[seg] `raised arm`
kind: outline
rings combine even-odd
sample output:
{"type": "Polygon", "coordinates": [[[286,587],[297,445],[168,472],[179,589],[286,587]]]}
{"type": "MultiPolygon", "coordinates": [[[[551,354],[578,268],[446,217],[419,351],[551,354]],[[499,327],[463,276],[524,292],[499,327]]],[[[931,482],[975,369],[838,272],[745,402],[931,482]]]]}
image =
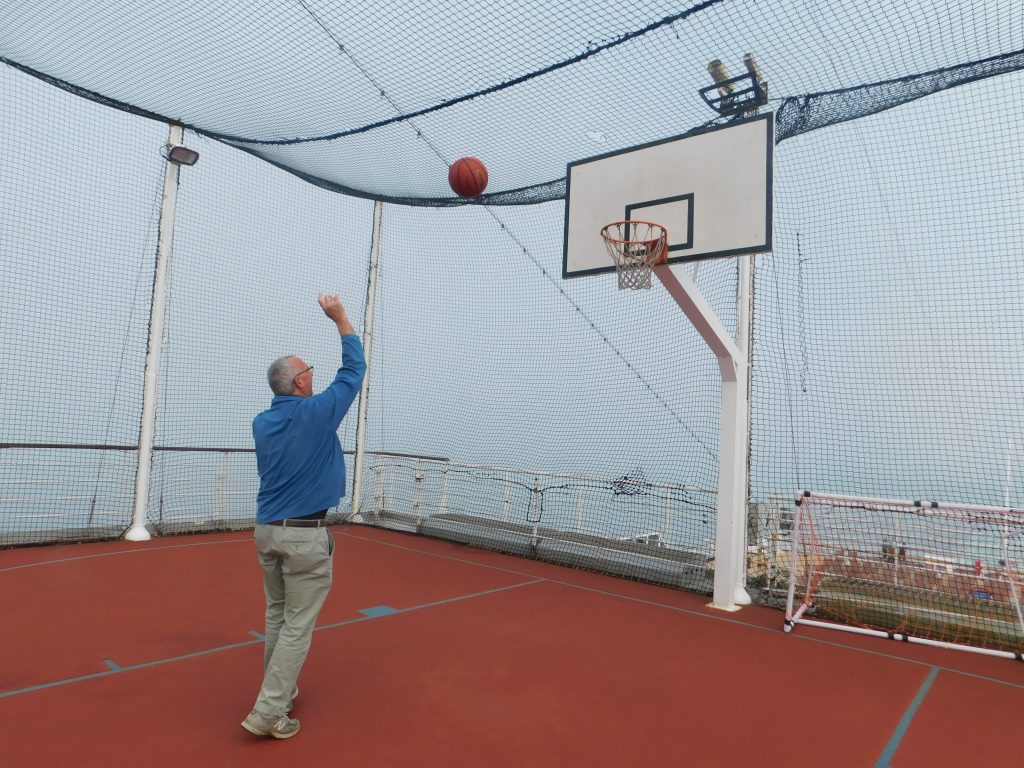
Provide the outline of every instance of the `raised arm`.
{"type": "Polygon", "coordinates": [[[348,319],[343,306],[337,296],[321,294],[318,301],[325,314],[334,322],[341,336],[342,363],[333,382],[322,392],[312,398],[316,410],[323,417],[329,419],[334,429],[338,428],[345,414],[357,396],[366,368],[361,342],[348,319]]]}

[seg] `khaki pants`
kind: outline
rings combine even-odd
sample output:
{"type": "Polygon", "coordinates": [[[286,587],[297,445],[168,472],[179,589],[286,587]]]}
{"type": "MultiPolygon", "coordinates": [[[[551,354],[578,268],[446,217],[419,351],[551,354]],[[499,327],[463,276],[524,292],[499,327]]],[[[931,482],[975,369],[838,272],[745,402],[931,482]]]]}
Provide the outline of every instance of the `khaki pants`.
{"type": "Polygon", "coordinates": [[[259,525],[255,527],[255,538],[259,560],[263,571],[266,602],[264,677],[261,690],[254,706],[255,712],[268,719],[277,719],[290,709],[292,693],[311,644],[311,637],[315,622],[331,587],[334,543],[326,528],[259,525]]]}

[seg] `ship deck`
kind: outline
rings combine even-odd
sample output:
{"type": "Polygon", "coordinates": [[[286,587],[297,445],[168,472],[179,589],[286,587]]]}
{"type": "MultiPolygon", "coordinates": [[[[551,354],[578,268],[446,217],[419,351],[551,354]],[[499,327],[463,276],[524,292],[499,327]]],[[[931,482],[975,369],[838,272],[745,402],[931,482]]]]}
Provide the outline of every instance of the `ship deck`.
{"type": "Polygon", "coordinates": [[[6,768],[48,766],[278,766],[285,757],[313,765],[412,766],[822,766],[1003,766],[1020,760],[1016,726],[1024,706],[1024,663],[801,626],[786,635],[781,612],[752,605],[732,614],[708,608],[704,596],[397,532],[349,524],[330,528],[336,542],[334,587],[318,621],[294,713],[303,723],[299,735],[283,743],[251,736],[239,726],[255,699],[262,672],[263,593],[250,531],[159,538],[143,543],[119,541],[0,550],[0,581],[4,596],[4,664],[0,670],[0,718],[6,724],[0,763],[6,768]]]}

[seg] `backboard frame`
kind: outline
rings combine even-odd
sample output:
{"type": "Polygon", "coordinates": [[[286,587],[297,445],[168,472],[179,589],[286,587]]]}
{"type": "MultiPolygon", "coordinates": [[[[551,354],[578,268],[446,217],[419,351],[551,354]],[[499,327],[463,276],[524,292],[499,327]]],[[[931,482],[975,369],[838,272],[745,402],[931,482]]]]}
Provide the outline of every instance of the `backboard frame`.
{"type": "Polygon", "coordinates": [[[678,135],[586,158],[568,163],[566,173],[565,219],[563,244],[562,277],[566,279],[591,276],[616,271],[613,263],[599,267],[569,270],[570,226],[573,169],[588,164],[643,151],[666,144],[759,122],[764,123],[765,144],[764,235],[762,240],[737,247],[690,253],[694,240],[694,224],[699,205],[693,192],[686,189],[685,181],[681,181],[679,195],[661,196],[648,200],[634,200],[627,203],[608,221],[637,219],[657,221],[655,217],[642,213],[642,209],[670,203],[683,203],[687,212],[685,236],[664,221],[657,222],[669,228],[670,239],[668,264],[687,263],[719,258],[771,251],[773,238],[773,191],[775,130],[774,113],[760,115],[734,120],[726,124],[700,128],[678,135]]]}

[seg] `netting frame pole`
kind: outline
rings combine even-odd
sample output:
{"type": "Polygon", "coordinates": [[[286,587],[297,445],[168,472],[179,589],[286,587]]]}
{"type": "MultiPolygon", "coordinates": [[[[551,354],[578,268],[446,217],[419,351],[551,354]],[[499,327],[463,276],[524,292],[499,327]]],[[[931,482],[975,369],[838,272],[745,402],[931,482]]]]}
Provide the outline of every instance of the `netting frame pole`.
{"type": "MultiPolygon", "coordinates": [[[[157,396],[169,281],[169,264],[172,248],[177,194],[179,183],[179,165],[169,158],[165,158],[163,193],[159,223],[155,273],[153,286],[144,376],[143,405],[139,437],[133,521],[124,538],[129,541],[148,541],[151,537],[147,525],[148,501],[152,468],[152,460],[157,404],[157,396]]],[[[167,147],[176,147],[183,143],[183,126],[171,123],[169,127],[167,147]]]]}
{"type": "Polygon", "coordinates": [[[1013,571],[1009,554],[1008,544],[1009,536],[1004,523],[1003,543],[1003,553],[1004,571],[1006,575],[1008,586],[1008,590],[1012,599],[1012,603],[1022,634],[1024,634],[1024,612],[1022,612],[1021,604],[1016,583],[1013,577],[1013,571]]]}
{"type": "MultiPolygon", "coordinates": [[[[795,622],[798,618],[794,612],[795,595],[799,558],[799,549],[801,542],[802,527],[804,510],[798,499],[791,538],[791,558],[788,582],[784,627],[785,632],[791,632],[795,622]]],[[[806,604],[800,608],[801,614],[806,607],[806,604]]]]}
{"type": "Polygon", "coordinates": [[[722,380],[714,583],[711,607],[726,611],[734,611],[752,602],[745,588],[746,511],[748,419],[747,388],[747,363],[745,355],[718,318],[715,312],[682,265],[662,265],[653,268],[653,272],[716,356],[722,380]]]}
{"type": "Polygon", "coordinates": [[[383,213],[383,203],[379,200],[374,202],[373,223],[367,283],[362,342],[366,364],[366,371],[361,384],[356,429],[356,442],[353,466],[353,488],[352,492],[350,522],[364,522],[360,510],[367,421],[368,393],[373,363],[372,355],[376,298],[383,213]]]}

